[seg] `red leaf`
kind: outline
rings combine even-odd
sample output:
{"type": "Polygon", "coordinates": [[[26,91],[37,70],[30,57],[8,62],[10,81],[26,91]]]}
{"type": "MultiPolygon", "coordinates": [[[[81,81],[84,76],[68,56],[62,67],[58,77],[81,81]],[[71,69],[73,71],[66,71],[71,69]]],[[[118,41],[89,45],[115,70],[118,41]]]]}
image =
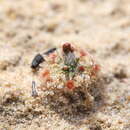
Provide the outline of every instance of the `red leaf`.
{"type": "Polygon", "coordinates": [[[83,71],[81,72],[85,71],[85,70],[84,66],[79,66],[78,70],[79,68],[79,71],[83,71]]]}
{"type": "Polygon", "coordinates": [[[93,70],[97,72],[100,71],[100,66],[97,64],[96,64],[93,66],[93,70]]]}
{"type": "Polygon", "coordinates": [[[48,77],[50,75],[50,71],[46,69],[42,74],[43,79],[44,77],[48,77]]]}
{"type": "Polygon", "coordinates": [[[87,54],[84,50],[80,50],[80,56],[83,57],[87,55],[87,54]]]}
{"type": "Polygon", "coordinates": [[[66,84],[66,87],[69,89],[74,89],[75,88],[74,81],[72,80],[68,80],[66,84]]]}
{"type": "Polygon", "coordinates": [[[62,49],[63,47],[63,52],[66,53],[75,51],[74,50],[74,49],[71,45],[70,43],[64,43],[62,49]]]}

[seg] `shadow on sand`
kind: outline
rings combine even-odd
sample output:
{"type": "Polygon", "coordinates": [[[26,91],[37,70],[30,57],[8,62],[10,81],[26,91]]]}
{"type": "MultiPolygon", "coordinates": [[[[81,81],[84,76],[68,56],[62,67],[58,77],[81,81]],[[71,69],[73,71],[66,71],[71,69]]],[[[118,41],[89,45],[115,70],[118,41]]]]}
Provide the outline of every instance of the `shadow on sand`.
{"type": "Polygon", "coordinates": [[[62,119],[66,120],[68,123],[75,124],[82,124],[82,121],[85,119],[89,120],[89,118],[91,118],[93,114],[100,110],[105,104],[104,97],[104,90],[105,80],[98,80],[98,82],[91,84],[91,85],[88,91],[94,98],[94,102],[92,106],[90,107],[91,106],[84,105],[83,100],[85,100],[84,93],[80,91],[78,91],[73,95],[68,94],[64,93],[61,94],[62,97],[66,99],[67,102],[65,103],[61,102],[59,99],[55,99],[51,97],[48,98],[50,109],[56,112],[61,118],[62,119]]]}

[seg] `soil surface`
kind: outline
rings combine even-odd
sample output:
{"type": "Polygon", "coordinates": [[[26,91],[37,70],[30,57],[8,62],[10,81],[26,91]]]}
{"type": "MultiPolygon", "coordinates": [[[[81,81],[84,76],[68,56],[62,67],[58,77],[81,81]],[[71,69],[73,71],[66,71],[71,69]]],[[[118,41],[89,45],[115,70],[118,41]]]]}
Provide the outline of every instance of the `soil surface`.
{"type": "Polygon", "coordinates": [[[34,1],[30,0],[0,0],[0,130],[79,130],[130,130],[130,0],[54,0],[38,0],[34,1]],[[90,90],[95,102],[92,110],[86,110],[81,106],[73,109],[73,101],[68,108],[71,109],[71,113],[64,112],[67,107],[59,103],[52,99],[47,105],[45,100],[38,97],[36,98],[31,97],[31,84],[33,79],[37,80],[37,76],[32,73],[30,66],[32,60],[37,53],[41,53],[50,48],[55,46],[60,47],[65,42],[71,42],[85,49],[94,56],[95,60],[101,65],[101,76],[98,83],[93,84],[93,90],[90,90]]]}

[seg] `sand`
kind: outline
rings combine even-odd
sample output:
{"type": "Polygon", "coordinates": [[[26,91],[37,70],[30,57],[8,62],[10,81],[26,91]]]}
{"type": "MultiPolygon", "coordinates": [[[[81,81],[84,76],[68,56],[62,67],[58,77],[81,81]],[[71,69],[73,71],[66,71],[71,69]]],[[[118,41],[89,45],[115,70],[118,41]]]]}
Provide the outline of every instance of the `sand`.
{"type": "MultiPolygon", "coordinates": [[[[130,0],[52,0],[39,0],[35,1],[29,0],[0,0],[0,130],[35,130],[33,129],[42,130],[130,130],[130,52],[130,0]],[[31,97],[31,84],[34,79],[37,81],[37,75],[34,75],[31,70],[30,65],[33,58],[36,54],[44,52],[45,50],[54,46],[59,47],[65,42],[70,42],[78,45],[90,52],[101,66],[101,75],[99,78],[99,82],[95,84],[92,93],[95,98],[95,105],[91,110],[87,111],[80,108],[78,112],[72,107],[67,106],[71,110],[72,114],[65,112],[66,107],[53,101],[48,104],[44,99],[31,97]]],[[[72,102],[69,106],[73,106],[72,102]]]]}

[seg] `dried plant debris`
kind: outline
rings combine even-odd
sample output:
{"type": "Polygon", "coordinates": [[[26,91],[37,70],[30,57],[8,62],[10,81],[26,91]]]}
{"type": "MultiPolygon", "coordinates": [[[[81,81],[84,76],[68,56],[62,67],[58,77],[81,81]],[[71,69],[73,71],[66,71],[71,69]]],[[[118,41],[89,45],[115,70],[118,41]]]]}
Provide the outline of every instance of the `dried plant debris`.
{"type": "Polygon", "coordinates": [[[102,130],[102,127],[97,123],[95,123],[90,126],[90,130],[102,130]]]}
{"type": "Polygon", "coordinates": [[[124,66],[120,64],[116,67],[115,66],[114,77],[121,80],[122,79],[124,79],[128,77],[127,74],[127,72],[125,66],[124,66]]]}
{"type": "Polygon", "coordinates": [[[60,103],[61,102],[65,104],[76,103],[80,105],[87,106],[87,108],[91,108],[93,103],[94,97],[90,94],[88,90],[90,89],[92,83],[96,82],[98,78],[98,76],[100,69],[100,65],[96,64],[93,58],[88,52],[83,50],[84,49],[77,48],[73,45],[69,43],[64,43],[66,44],[63,44],[62,48],[56,49],[45,55],[44,56],[45,61],[41,66],[40,70],[39,71],[41,85],[37,88],[40,88],[39,92],[39,96],[51,97],[56,100],[58,99],[60,103]]]}

